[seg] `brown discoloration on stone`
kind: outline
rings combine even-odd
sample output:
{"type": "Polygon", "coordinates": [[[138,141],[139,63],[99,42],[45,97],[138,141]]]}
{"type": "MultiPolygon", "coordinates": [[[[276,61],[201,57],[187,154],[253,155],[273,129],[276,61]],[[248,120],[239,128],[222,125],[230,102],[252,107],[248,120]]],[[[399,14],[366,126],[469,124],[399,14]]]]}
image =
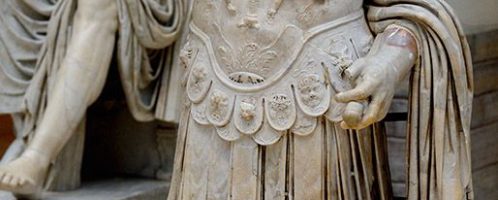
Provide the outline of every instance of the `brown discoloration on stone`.
{"type": "Polygon", "coordinates": [[[403,28],[399,27],[394,27],[386,29],[385,34],[386,32],[386,43],[389,45],[405,48],[409,49],[412,52],[416,53],[417,51],[417,44],[415,36],[409,31],[403,28]]]}

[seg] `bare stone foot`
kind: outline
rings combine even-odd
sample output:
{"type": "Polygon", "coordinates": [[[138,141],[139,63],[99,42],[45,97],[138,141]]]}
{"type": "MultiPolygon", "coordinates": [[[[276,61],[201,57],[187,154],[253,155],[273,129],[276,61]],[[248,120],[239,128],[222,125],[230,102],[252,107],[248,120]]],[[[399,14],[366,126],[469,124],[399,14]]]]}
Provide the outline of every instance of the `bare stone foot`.
{"type": "Polygon", "coordinates": [[[50,163],[46,156],[38,152],[28,149],[18,158],[10,162],[0,166],[0,190],[6,190],[18,195],[36,196],[41,192],[44,180],[46,176],[48,168],[50,163]]]}

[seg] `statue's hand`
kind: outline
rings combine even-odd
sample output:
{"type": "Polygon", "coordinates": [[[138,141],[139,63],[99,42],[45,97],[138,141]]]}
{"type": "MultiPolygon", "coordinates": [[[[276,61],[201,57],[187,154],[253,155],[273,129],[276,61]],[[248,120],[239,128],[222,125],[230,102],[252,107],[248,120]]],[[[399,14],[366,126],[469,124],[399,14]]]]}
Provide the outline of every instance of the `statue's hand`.
{"type": "Polygon", "coordinates": [[[345,71],[345,77],[355,85],[354,89],[337,94],[335,98],[339,102],[348,104],[343,114],[343,120],[340,126],[345,129],[362,129],[370,125],[383,119],[387,114],[395,92],[396,86],[406,75],[414,64],[417,51],[415,37],[405,29],[395,26],[388,29],[382,34],[377,37],[371,51],[366,57],[359,59],[345,71]],[[366,102],[366,108],[359,103],[366,102]]]}
{"type": "Polygon", "coordinates": [[[345,129],[362,129],[370,125],[383,119],[387,114],[395,92],[395,87],[397,83],[398,75],[395,69],[389,61],[391,58],[386,58],[382,56],[369,56],[358,60],[346,71],[346,75],[357,85],[353,89],[337,94],[336,99],[337,101],[349,104],[343,114],[344,121],[341,123],[341,127],[345,129]],[[368,106],[362,109],[359,102],[366,101],[368,106]]]}

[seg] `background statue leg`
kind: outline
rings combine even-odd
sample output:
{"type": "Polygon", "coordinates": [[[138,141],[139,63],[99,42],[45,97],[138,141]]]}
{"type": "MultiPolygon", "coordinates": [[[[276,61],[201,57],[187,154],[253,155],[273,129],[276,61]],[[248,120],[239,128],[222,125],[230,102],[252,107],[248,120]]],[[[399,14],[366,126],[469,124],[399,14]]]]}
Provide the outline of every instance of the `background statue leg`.
{"type": "Polygon", "coordinates": [[[50,165],[56,158],[73,134],[77,127],[81,122],[89,105],[96,100],[103,88],[112,56],[115,42],[115,35],[117,28],[117,12],[114,0],[78,0],[78,8],[74,20],[73,36],[70,41],[66,55],[58,72],[54,89],[50,91],[50,96],[44,116],[26,150],[19,158],[0,167],[0,189],[8,190],[21,194],[31,194],[39,192],[45,180],[47,171],[50,165]]]}

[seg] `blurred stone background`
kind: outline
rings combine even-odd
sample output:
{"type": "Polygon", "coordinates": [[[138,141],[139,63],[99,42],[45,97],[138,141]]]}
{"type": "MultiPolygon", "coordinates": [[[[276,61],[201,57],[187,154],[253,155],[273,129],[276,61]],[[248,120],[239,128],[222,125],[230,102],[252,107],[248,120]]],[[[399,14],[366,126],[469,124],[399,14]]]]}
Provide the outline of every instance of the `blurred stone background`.
{"type": "MultiPolygon", "coordinates": [[[[150,191],[150,196],[144,195],[149,199],[155,196],[164,196],[168,187],[165,182],[149,182],[141,178],[159,178],[166,181],[170,176],[174,152],[176,126],[172,124],[163,124],[158,122],[146,123],[140,123],[135,121],[127,110],[116,69],[113,68],[107,81],[106,88],[98,101],[88,111],[86,136],[82,170],[83,190],[70,193],[81,198],[85,194],[93,199],[111,194],[126,197],[125,193],[137,193],[137,191],[150,191]],[[115,193],[98,193],[104,188],[108,190],[116,189],[115,193]],[[120,179],[128,176],[127,180],[120,179]]],[[[473,111],[472,132],[472,162],[476,200],[498,199],[498,18],[498,0],[447,0],[454,8],[463,25],[471,47],[474,65],[475,94],[473,111]]],[[[402,121],[387,122],[391,171],[394,192],[397,197],[403,198],[405,194],[405,175],[406,169],[405,158],[406,134],[405,128],[406,122],[402,121]]],[[[13,138],[12,127],[12,122],[9,116],[0,115],[0,156],[4,152],[13,138]]],[[[392,112],[397,113],[407,112],[407,83],[398,93],[392,107],[392,112]]],[[[56,194],[50,199],[65,199],[56,194]]]]}

